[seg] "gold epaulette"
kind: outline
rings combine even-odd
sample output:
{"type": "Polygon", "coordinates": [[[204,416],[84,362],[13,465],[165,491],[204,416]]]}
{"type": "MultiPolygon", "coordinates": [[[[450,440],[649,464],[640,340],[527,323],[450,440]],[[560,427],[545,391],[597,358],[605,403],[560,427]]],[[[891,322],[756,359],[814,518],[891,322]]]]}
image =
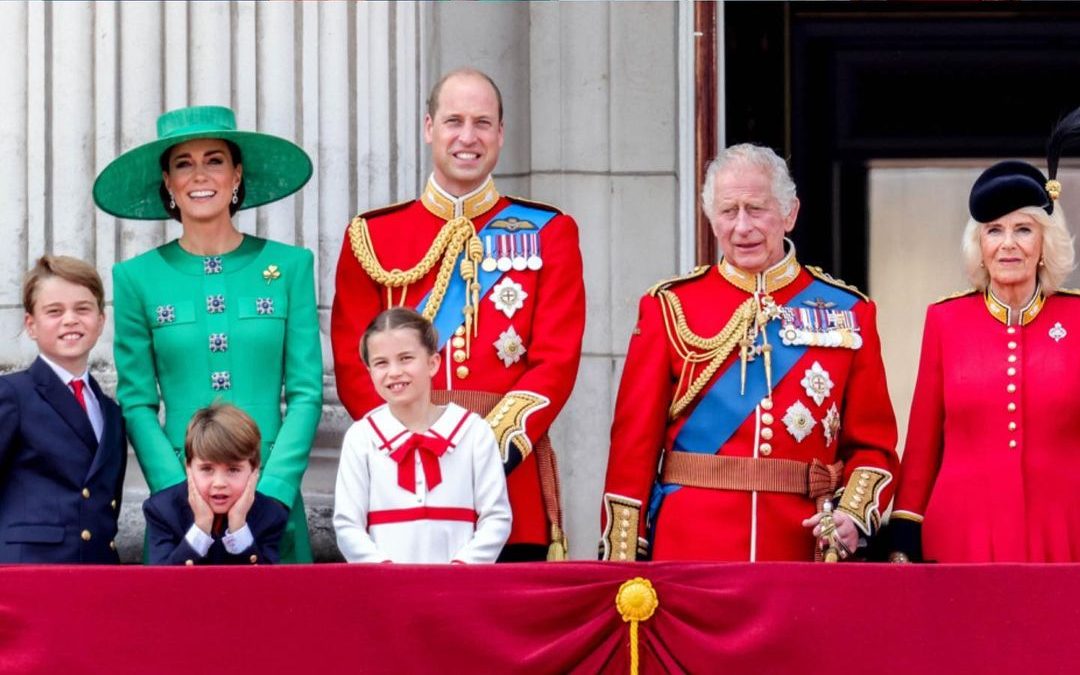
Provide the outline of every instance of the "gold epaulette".
{"type": "Polygon", "coordinates": [[[410,199],[374,209],[358,214],[357,218],[361,218],[366,220],[398,210],[411,204],[417,200],[413,199],[410,199]]]}
{"type": "Polygon", "coordinates": [[[869,297],[856,287],[836,278],[825,272],[820,267],[807,265],[804,267],[812,276],[828,284],[848,291],[856,295],[865,301],[870,301],[869,297]]]}
{"type": "Polygon", "coordinates": [[[942,303],[947,301],[964,297],[978,293],[977,289],[972,288],[956,292],[944,296],[934,301],[934,304],[942,303]]]}
{"type": "Polygon", "coordinates": [[[678,283],[698,278],[704,275],[711,267],[709,264],[696,267],[689,273],[665,279],[655,284],[647,290],[647,294],[654,297],[662,290],[664,290],[678,283]]]}
{"type": "Polygon", "coordinates": [[[555,213],[560,215],[563,213],[561,209],[550,204],[538,201],[510,195],[503,195],[508,199],[514,202],[541,209],[555,212],[555,213]]]}
{"type": "Polygon", "coordinates": [[[1061,288],[1056,291],[1057,293],[1072,296],[1080,296],[1080,289],[1075,289],[1061,288]]]}

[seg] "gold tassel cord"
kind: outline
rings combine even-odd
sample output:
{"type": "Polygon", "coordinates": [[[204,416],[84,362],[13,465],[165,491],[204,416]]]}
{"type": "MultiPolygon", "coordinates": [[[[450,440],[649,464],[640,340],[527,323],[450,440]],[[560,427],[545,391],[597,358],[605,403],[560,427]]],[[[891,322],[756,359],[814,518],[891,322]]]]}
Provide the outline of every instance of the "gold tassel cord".
{"type": "Polygon", "coordinates": [[[638,624],[652,617],[659,605],[657,593],[649,580],[640,577],[636,577],[623,583],[617,592],[615,604],[624,622],[630,623],[629,633],[630,651],[630,675],[638,675],[640,668],[638,624]]]}
{"type": "MultiPolygon", "coordinates": [[[[421,280],[434,268],[436,263],[440,263],[435,282],[422,315],[432,321],[437,314],[446,293],[458,256],[465,252],[459,272],[466,284],[466,297],[463,311],[466,327],[466,336],[476,335],[480,285],[477,278],[477,271],[483,254],[482,245],[476,234],[475,227],[470,218],[458,217],[447,221],[436,236],[428,250],[416,265],[406,270],[394,269],[387,271],[376,256],[365,218],[357,216],[349,226],[348,234],[353,254],[367,274],[377,283],[386,287],[388,306],[393,306],[392,288],[401,288],[401,303],[403,306],[408,286],[421,280]]],[[[466,349],[468,355],[471,345],[467,344],[466,349]]]]}
{"type": "Polygon", "coordinates": [[[751,298],[741,304],[721,331],[711,338],[704,338],[694,333],[688,326],[680,301],[676,295],[665,290],[659,294],[667,336],[679,357],[684,361],[676,391],[683,391],[685,383],[690,382],[683,394],[675,399],[669,409],[669,417],[673,419],[689,406],[744,337],[755,317],[755,301],[751,298]],[[694,376],[695,364],[709,362],[700,373],[694,376]]]}

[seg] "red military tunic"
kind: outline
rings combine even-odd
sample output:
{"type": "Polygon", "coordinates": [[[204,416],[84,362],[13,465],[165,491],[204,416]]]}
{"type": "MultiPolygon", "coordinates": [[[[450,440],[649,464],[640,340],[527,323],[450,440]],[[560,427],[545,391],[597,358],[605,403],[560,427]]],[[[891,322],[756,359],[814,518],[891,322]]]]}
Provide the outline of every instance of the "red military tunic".
{"type": "MultiPolygon", "coordinates": [[[[585,314],[584,288],[577,225],[571,217],[560,212],[538,232],[541,269],[508,270],[499,281],[516,285],[520,307],[495,306],[496,287],[479,300],[477,333],[466,352],[463,328],[443,349],[444,370],[433,380],[433,388],[491,392],[507,396],[489,417],[510,471],[507,480],[514,524],[507,544],[548,544],[550,529],[543,502],[536,458],[530,453],[534,443],[545,434],[568,398],[578,371],[585,314]]],[[[514,200],[500,195],[491,180],[469,195],[456,199],[440,189],[432,177],[420,199],[365,214],[371,244],[384,270],[409,270],[421,260],[449,219],[468,217],[478,231],[514,200]]],[[[338,393],[349,414],[356,420],[383,403],[374,390],[369,375],[359,356],[359,340],[372,318],[391,305],[386,288],[373,280],[360,264],[347,233],[338,265],[331,324],[331,333],[338,393]]],[[[439,263],[417,282],[392,292],[392,304],[415,307],[435,285],[439,263]]],[[[513,233],[516,226],[511,225],[497,233],[513,233]]]]}
{"type": "MultiPolygon", "coordinates": [[[[670,308],[678,304],[689,332],[704,337],[719,336],[749,298],[769,296],[782,308],[816,282],[829,284],[829,290],[851,301],[862,346],[808,346],[785,375],[774,378],[772,396],[744,403],[745,418],[732,416],[732,434],[717,451],[707,448],[706,457],[756,458],[754,468],[768,472],[786,463],[777,460],[844,462],[843,476],[832,476],[836,485],[848,484],[838,507],[851,514],[864,534],[869,534],[890,498],[897,464],[895,420],[887,391],[873,304],[817,270],[813,275],[797,263],[792,249],[781,263],[755,276],[726,263],[699,269],[687,278],[656,286],[640,302],[638,322],[632,336],[616,404],[604,496],[602,555],[608,559],[631,559],[651,548],[652,559],[765,560],[813,560],[815,539],[800,522],[815,513],[816,505],[808,495],[774,492],[763,489],[723,489],[682,484],[665,496],[650,528],[645,517],[662,457],[671,465],[673,456],[697,456],[698,452],[672,452],[676,438],[705,395],[700,394],[681,412],[669,409],[686,391],[687,350],[676,337],[679,315],[670,308]]],[[[708,391],[729,368],[740,369],[740,350],[735,348],[701,391],[708,391]]],[[[748,380],[765,377],[760,354],[748,366],[748,380]]],[[[790,347],[778,342],[771,345],[773,363],[790,347]]],[[[730,397],[740,397],[738,384],[730,397]]]]}
{"type": "Polygon", "coordinates": [[[1012,312],[989,293],[972,292],[928,307],[917,381],[903,460],[903,470],[892,517],[922,522],[923,557],[942,562],[1080,562],[1080,374],[1080,298],[1060,292],[1044,299],[1038,292],[1025,310],[1012,312]]]}

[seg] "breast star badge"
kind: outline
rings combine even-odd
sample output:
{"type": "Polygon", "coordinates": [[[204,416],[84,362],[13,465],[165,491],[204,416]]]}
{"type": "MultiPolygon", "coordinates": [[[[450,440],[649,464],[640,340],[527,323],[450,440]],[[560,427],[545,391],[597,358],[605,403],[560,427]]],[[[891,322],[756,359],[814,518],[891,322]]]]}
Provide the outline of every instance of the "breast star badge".
{"type": "Polygon", "coordinates": [[[520,285],[509,278],[503,278],[492,290],[490,298],[497,310],[502,312],[508,318],[512,318],[516,311],[523,308],[525,299],[529,296],[520,285]]]}
{"type": "Polygon", "coordinates": [[[840,428],[840,416],[835,401],[830,407],[823,421],[823,430],[827,447],[831,446],[833,442],[837,439],[840,428]]]}
{"type": "Polygon", "coordinates": [[[499,337],[494,343],[498,356],[507,368],[520,360],[525,353],[526,349],[521,338],[512,325],[502,332],[499,337]]]}
{"type": "Polygon", "coordinates": [[[788,408],[782,420],[788,432],[794,437],[797,442],[804,440],[811,432],[816,423],[809,409],[799,401],[797,401],[788,408]]]}
{"type": "Polygon", "coordinates": [[[1049,331],[1049,335],[1056,343],[1067,336],[1067,332],[1060,322],[1056,322],[1053,327],[1049,331]]]}
{"type": "Polygon", "coordinates": [[[804,388],[808,396],[814,400],[816,404],[820,406],[829,395],[833,386],[829,373],[823,369],[819,362],[815,361],[810,368],[805,371],[804,377],[800,382],[804,388]]]}

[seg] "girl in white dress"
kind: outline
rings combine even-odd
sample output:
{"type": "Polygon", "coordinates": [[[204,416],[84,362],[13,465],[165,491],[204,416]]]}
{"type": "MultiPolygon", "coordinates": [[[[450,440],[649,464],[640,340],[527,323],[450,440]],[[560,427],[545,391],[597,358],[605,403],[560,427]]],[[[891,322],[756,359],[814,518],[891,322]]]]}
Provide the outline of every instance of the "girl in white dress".
{"type": "Polygon", "coordinates": [[[413,310],[401,307],[384,311],[375,318],[362,337],[360,351],[375,388],[386,403],[355,422],[345,434],[336,484],[334,522],[338,547],[348,562],[452,563],[494,563],[510,533],[511,517],[503,468],[494,433],[484,419],[455,404],[439,406],[431,402],[431,380],[441,365],[436,331],[429,321],[413,310]]]}

